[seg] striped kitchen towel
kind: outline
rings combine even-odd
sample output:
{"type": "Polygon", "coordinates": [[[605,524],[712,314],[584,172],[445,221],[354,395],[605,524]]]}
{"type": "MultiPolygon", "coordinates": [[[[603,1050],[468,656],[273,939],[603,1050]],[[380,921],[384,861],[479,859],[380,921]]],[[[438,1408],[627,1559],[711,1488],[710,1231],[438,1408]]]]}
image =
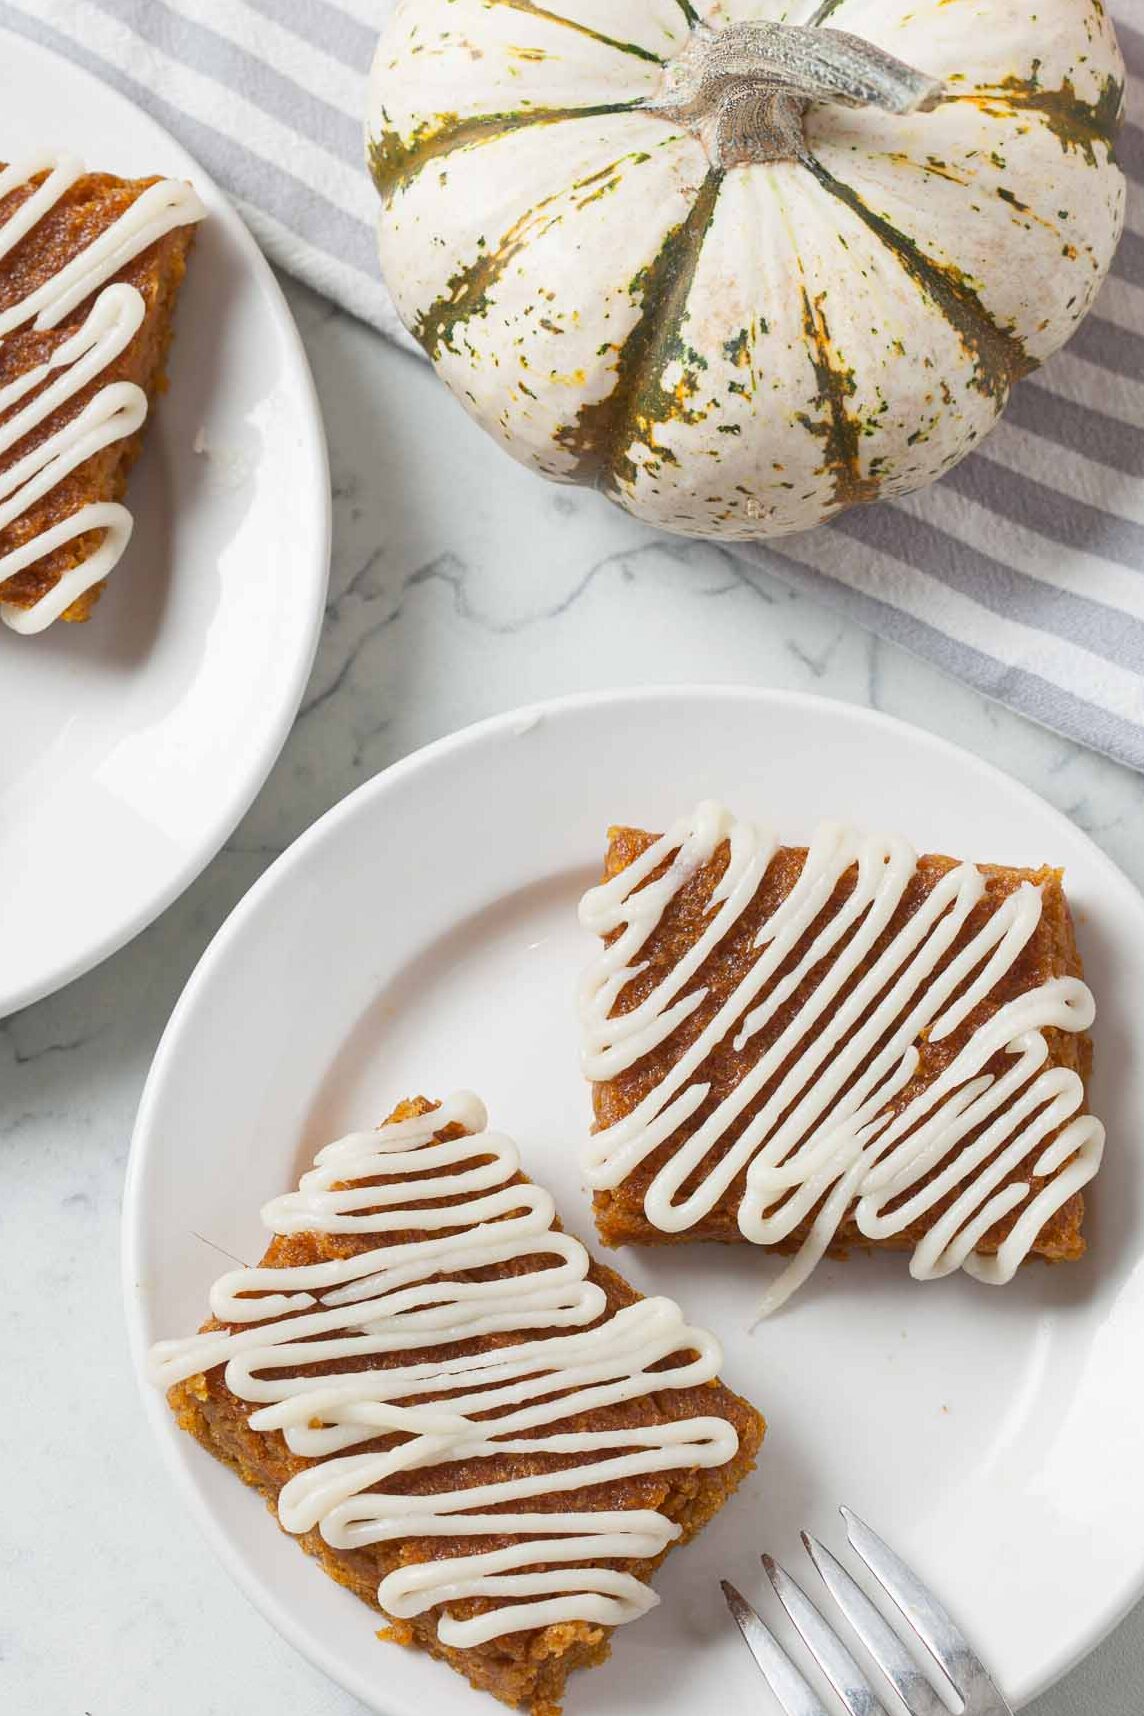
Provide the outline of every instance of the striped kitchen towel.
{"type": "MultiPolygon", "coordinates": [[[[1138,769],[1144,769],[1144,0],[1115,0],[1113,7],[1129,72],[1127,118],[1118,154],[1129,181],[1126,233],[1097,306],[1066,349],[1017,389],[1002,422],[984,446],[936,485],[914,496],[850,512],[828,527],[766,545],[736,546],[742,555],[1031,717],[1138,769]]],[[[377,276],[373,235],[374,195],[361,161],[365,77],[388,0],[0,0],[0,24],[62,52],[118,88],[175,133],[232,195],[272,259],[408,347],[377,276]]]]}

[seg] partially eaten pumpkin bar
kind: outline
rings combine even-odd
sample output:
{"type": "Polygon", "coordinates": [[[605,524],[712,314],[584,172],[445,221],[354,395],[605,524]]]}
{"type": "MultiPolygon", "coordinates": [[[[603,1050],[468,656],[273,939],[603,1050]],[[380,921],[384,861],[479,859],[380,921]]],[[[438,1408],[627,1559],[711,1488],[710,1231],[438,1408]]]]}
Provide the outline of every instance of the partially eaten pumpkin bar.
{"type": "Polygon", "coordinates": [[[131,180],[86,171],[72,156],[46,153],[16,165],[0,166],[0,617],[13,631],[38,633],[57,619],[86,620],[129,540],[133,519],[121,502],[130,468],[139,451],[150,402],[162,388],[173,313],[194,228],[206,210],[189,184],[157,178],[131,180]]]}
{"type": "Polygon", "coordinates": [[[211,1293],[212,1316],[197,1335],[154,1348],[151,1367],[182,1427],[263,1494],[282,1525],[336,1579],[385,1616],[383,1635],[447,1661],[474,1685],[536,1716],[556,1716],[569,1672],[607,1657],[611,1630],[656,1604],[647,1580],[666,1552],[709,1521],[751,1468],[765,1428],[760,1414],[718,1381],[719,1345],[666,1298],[644,1299],[561,1228],[550,1195],[523,1175],[512,1141],[488,1131],[482,1104],[464,1093],[438,1106],[420,1098],[400,1105],[381,1129],[352,1135],[322,1151],[296,1191],[267,1205],[262,1216],[276,1234],[258,1267],[224,1275],[211,1293]]]}
{"type": "Polygon", "coordinates": [[[585,1070],[592,1081],[595,1127],[584,1158],[599,1232],[609,1246],[701,1239],[752,1243],[795,1257],[764,1298],[763,1313],[780,1305],[823,1256],[874,1245],[912,1250],[911,1274],[926,1279],[961,1268],[985,1282],[1007,1282],[1026,1256],[1069,1262],[1084,1254],[1082,1189],[1099,1167],[1105,1133],[1086,1105],[1094,1001],[1084,982],[1061,873],[916,855],[907,842],[824,823],[807,847],[793,847],[708,801],[662,836],[627,826],[610,830],[602,883],[584,896],[580,918],[604,943],[582,987],[585,1070]]]}

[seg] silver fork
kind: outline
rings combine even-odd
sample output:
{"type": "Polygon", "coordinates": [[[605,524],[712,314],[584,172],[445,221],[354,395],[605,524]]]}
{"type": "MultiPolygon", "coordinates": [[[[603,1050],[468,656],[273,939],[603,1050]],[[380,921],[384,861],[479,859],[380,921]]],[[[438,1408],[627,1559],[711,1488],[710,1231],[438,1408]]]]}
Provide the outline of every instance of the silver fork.
{"type": "MultiPolygon", "coordinates": [[[[849,1542],[899,1611],[908,1633],[923,1644],[944,1682],[961,1706],[960,1716],[1014,1716],[1009,1704],[946,1611],[896,1554],[849,1509],[841,1507],[849,1542]]],[[[950,1716],[950,1707],[940,1698],[899,1637],[832,1553],[804,1531],[801,1540],[821,1579],[852,1628],[912,1716],[950,1716]]],[[[773,1588],[800,1636],[851,1716],[886,1716],[885,1707],[855,1659],[796,1581],[767,1554],[762,1561],[773,1588]]],[[[752,1607],[727,1580],[721,1582],[727,1605],[763,1674],[787,1716],[829,1716],[820,1699],[752,1607]]]]}

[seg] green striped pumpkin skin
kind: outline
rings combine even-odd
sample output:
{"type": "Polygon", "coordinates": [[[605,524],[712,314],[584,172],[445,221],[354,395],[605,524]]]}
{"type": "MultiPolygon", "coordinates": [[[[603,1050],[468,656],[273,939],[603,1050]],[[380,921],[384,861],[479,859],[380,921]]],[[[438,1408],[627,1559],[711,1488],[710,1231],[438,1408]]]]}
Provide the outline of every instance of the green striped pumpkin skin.
{"type": "Polygon", "coordinates": [[[1002,412],[1013,384],[1065,342],[1091,304],[1114,253],[1123,218],[1124,182],[1113,155],[1124,67],[1101,0],[715,0],[449,0],[399,0],[374,60],[366,144],[382,202],[378,233],[383,270],[400,315],[466,409],[517,459],[555,479],[594,485],[646,522],[691,534],[744,538],[808,529],[850,505],[905,493],[932,481],[978,443],[1002,412]],[[698,138],[645,109],[698,17],[714,27],[759,18],[806,25],[818,11],[831,26],[861,36],[946,84],[936,109],[908,116],[817,104],[805,116],[809,160],[714,168],[698,138]]]}

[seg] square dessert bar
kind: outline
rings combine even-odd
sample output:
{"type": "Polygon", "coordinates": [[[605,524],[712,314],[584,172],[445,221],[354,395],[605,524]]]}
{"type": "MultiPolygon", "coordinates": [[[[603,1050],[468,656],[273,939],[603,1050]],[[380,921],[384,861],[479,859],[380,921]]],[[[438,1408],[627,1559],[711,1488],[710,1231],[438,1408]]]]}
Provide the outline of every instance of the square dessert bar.
{"type": "Polygon", "coordinates": [[[962,863],[826,824],[808,848],[787,846],[708,803],[664,836],[625,826],[610,830],[602,884],[585,896],[580,917],[604,942],[583,986],[586,1061],[596,1121],[585,1159],[599,1233],[608,1245],[705,1239],[754,1242],[797,1257],[765,1308],[778,1304],[822,1255],[874,1244],[913,1250],[912,1273],[924,1278],[961,1267],[987,1281],[1007,1280],[1025,1255],[1072,1261],[1084,1254],[1082,1187],[1099,1165],[1104,1129],[1086,1112],[1093,1000],[1085,986],[1060,871],[962,863]]]}
{"type": "Polygon", "coordinates": [[[461,1095],[438,1107],[420,1099],[402,1104],[383,1127],[328,1147],[294,1192],[262,1211],[275,1235],[259,1267],[224,1276],[210,1295],[213,1315],[198,1335],[154,1348],[152,1366],[182,1427],[256,1489],[326,1572],[386,1618],[382,1635],[445,1660],[476,1686],[536,1716],[555,1716],[570,1671],[606,1658],[611,1630],[656,1603],[646,1582],[667,1551],[711,1519],[752,1466],[765,1428],[760,1414],[718,1381],[719,1346],[666,1299],[644,1299],[561,1229],[549,1195],[522,1175],[512,1142],[487,1130],[477,1099],[461,1095]]]}
{"type": "Polygon", "coordinates": [[[205,210],[188,185],[154,178],[127,180],[103,173],[88,173],[71,157],[45,155],[21,166],[0,166],[0,614],[15,630],[40,630],[53,619],[85,620],[130,533],[130,516],[118,505],[140,447],[148,405],[165,386],[164,363],[172,335],[172,317],[193,233],[205,210]]]}

